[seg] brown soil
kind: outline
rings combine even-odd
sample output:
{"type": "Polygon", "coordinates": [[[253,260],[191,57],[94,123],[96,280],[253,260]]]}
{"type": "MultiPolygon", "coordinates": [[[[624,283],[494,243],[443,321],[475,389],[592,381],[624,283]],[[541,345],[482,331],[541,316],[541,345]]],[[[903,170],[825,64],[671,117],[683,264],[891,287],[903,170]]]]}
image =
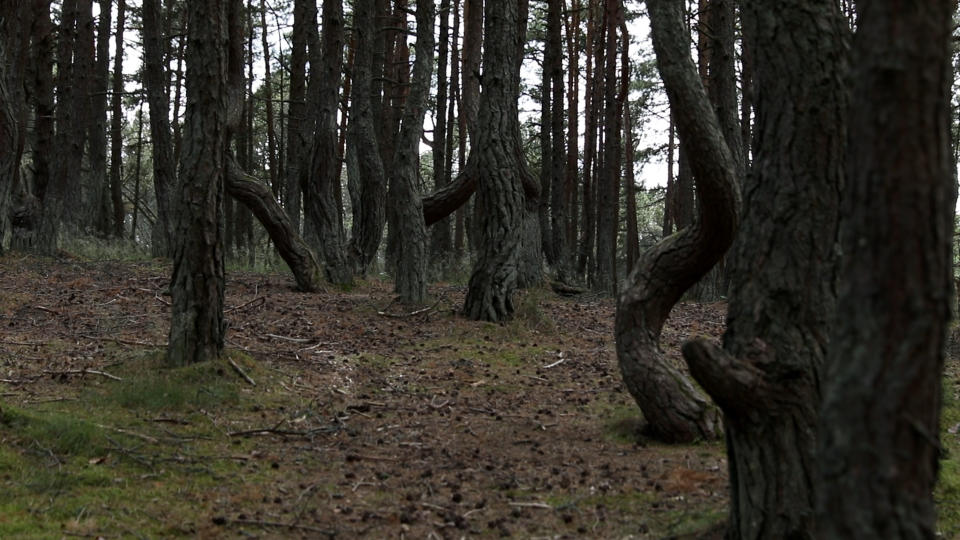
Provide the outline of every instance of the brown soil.
{"type": "MultiPolygon", "coordinates": [[[[507,536],[553,538],[644,538],[716,536],[725,514],[726,466],[722,443],[664,446],[643,437],[641,416],[620,381],[612,333],[613,301],[596,297],[562,298],[544,290],[521,293],[517,320],[505,325],[471,322],[457,315],[465,288],[449,284],[432,287],[433,302],[414,309],[394,303],[389,283],[367,282],[348,292],[296,293],[288,276],[231,272],[227,289],[228,349],[247,353],[232,356],[257,386],[250,386],[227,366],[222,371],[242,392],[241,406],[172,412],[138,412],[122,426],[111,420],[110,430],[139,436],[140,446],[118,445],[100,467],[133,467],[132,459],[150,464],[138,488],[141,503],[123,512],[89,509],[84,517],[58,525],[69,534],[117,537],[159,530],[169,536],[224,537],[454,538],[507,536]],[[204,430],[204,447],[176,446],[164,441],[188,430],[204,430]],[[204,473],[184,464],[201,447],[209,458],[204,473]],[[169,486],[181,483],[187,510],[172,501],[169,486]],[[212,475],[216,482],[188,484],[189,474],[212,475]]],[[[157,263],[94,263],[8,255],[0,260],[0,402],[26,411],[65,410],[90,395],[87,389],[126,384],[107,376],[157,368],[144,360],[162,349],[169,323],[168,268],[157,263]]],[[[676,359],[678,344],[691,334],[719,335],[725,306],[686,304],[678,305],[664,333],[663,346],[676,359]]],[[[0,489],[11,492],[13,480],[0,474],[0,489]]]]}

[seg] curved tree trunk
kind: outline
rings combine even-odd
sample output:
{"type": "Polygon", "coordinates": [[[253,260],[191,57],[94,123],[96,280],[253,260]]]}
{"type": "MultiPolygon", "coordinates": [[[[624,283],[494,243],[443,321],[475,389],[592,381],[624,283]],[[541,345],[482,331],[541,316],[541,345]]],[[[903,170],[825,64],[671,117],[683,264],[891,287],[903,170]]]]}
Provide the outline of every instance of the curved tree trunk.
{"type": "Polygon", "coordinates": [[[233,158],[228,158],[226,173],[226,190],[229,195],[247,207],[264,227],[279,253],[294,275],[298,290],[306,292],[315,292],[323,289],[323,271],[316,259],[315,254],[299,234],[290,218],[278,203],[270,188],[244,172],[233,158]]]}
{"type": "MultiPolygon", "coordinates": [[[[755,164],[744,185],[745,205],[741,234],[732,257],[730,301],[723,352],[701,339],[685,345],[684,352],[693,375],[724,412],[731,488],[729,539],[815,538],[813,514],[816,491],[814,459],[822,370],[835,303],[835,244],[846,135],[846,25],[835,3],[794,0],[756,0],[746,3],[742,14],[756,54],[757,119],[755,164]]],[[[721,11],[716,11],[714,35],[727,34],[730,51],[733,43],[733,7],[725,0],[728,20],[721,11]]],[[[736,109],[731,107],[726,125],[736,135],[739,130],[736,109]]],[[[713,49],[714,59],[728,50],[713,49]]]]}
{"type": "Polygon", "coordinates": [[[701,200],[710,202],[699,206],[699,219],[692,225],[665,239],[643,254],[628,279],[627,288],[619,298],[616,316],[616,337],[619,364],[627,387],[640,406],[654,435],[666,441],[689,441],[701,438],[714,438],[719,434],[718,413],[711,403],[674,367],[666,360],[659,348],[659,338],[669,311],[685,292],[716,263],[731,244],[739,222],[740,201],[734,159],[727,145],[689,53],[689,34],[685,28],[681,3],[673,0],[647,0],[654,46],[661,75],[677,121],[677,129],[688,151],[697,157],[691,164],[698,179],[698,189],[701,200]]]}
{"type": "Polygon", "coordinates": [[[419,147],[433,66],[434,50],[434,0],[417,0],[416,56],[411,79],[412,85],[405,102],[390,181],[389,198],[391,202],[391,228],[403,242],[403,247],[398,251],[395,263],[395,289],[401,301],[409,303],[422,303],[426,294],[427,239],[419,188],[419,147]]]}
{"type": "Polygon", "coordinates": [[[933,494],[942,449],[938,440],[946,332],[950,314],[951,240],[953,228],[953,178],[949,147],[950,83],[949,50],[955,1],[900,2],[888,1],[857,2],[858,28],[854,46],[847,177],[842,199],[841,246],[846,255],[841,266],[838,308],[825,380],[818,461],[823,491],[818,501],[818,531],[821,538],[935,538],[936,512],[933,494]]]}
{"type": "Polygon", "coordinates": [[[517,128],[517,94],[519,77],[518,48],[519,17],[517,0],[487,0],[484,21],[485,54],[483,59],[484,83],[480,100],[475,143],[471,152],[471,161],[475,160],[478,179],[477,205],[479,209],[480,242],[477,261],[470,279],[464,310],[467,317],[477,320],[500,321],[510,318],[515,310],[511,299],[516,288],[524,208],[523,175],[516,146],[517,128]]]}
{"type": "Polygon", "coordinates": [[[227,69],[228,13],[234,0],[211,0],[190,3],[187,57],[187,104],[185,117],[183,150],[180,173],[181,180],[176,216],[173,275],[171,280],[172,312],[167,359],[171,365],[186,365],[218,357],[224,345],[225,322],[223,316],[224,292],[224,227],[223,204],[228,115],[227,69]]]}
{"type": "Polygon", "coordinates": [[[355,0],[353,25],[356,42],[356,54],[354,59],[353,86],[348,133],[347,160],[354,165],[347,168],[353,206],[353,218],[348,255],[354,271],[359,275],[364,275],[374,260],[382,240],[385,221],[385,202],[387,187],[386,175],[380,153],[374,121],[373,80],[373,70],[375,38],[377,31],[374,15],[375,0],[355,0]]]}

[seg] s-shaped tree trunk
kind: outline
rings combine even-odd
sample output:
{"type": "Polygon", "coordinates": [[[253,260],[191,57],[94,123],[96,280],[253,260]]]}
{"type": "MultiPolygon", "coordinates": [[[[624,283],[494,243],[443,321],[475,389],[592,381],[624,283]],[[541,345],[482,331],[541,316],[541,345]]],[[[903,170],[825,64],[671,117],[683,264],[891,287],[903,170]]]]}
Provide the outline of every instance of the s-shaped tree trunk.
{"type": "Polygon", "coordinates": [[[647,0],[654,46],[661,75],[676,118],[677,130],[690,156],[700,198],[698,219],[690,226],[666,238],[643,254],[628,278],[626,289],[619,298],[616,316],[616,336],[619,365],[628,389],[642,409],[653,435],[665,441],[678,442],[717,437],[720,433],[718,411],[687,378],[667,361],[659,347],[659,340],[663,325],[671,309],[684,293],[718,261],[731,244],[739,224],[740,198],[734,158],[727,144],[689,53],[690,38],[683,19],[683,3],[677,0],[647,0]]]}

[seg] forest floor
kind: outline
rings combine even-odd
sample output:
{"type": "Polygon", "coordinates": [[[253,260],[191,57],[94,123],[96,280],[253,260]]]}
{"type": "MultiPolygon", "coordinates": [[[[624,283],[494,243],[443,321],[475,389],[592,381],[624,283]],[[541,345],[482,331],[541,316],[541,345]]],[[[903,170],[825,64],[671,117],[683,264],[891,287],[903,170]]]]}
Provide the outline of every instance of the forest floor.
{"type": "MultiPolygon", "coordinates": [[[[432,286],[433,300],[418,310],[395,304],[389,283],[367,280],[354,288],[314,294],[296,293],[288,276],[230,272],[227,288],[227,353],[222,361],[183,368],[164,367],[162,359],[169,323],[167,264],[41,259],[14,254],[0,260],[0,538],[122,537],[279,538],[447,538],[512,536],[526,538],[718,538],[726,515],[726,460],[722,442],[666,446],[644,438],[642,417],[621,383],[613,346],[613,300],[591,296],[563,298],[541,289],[519,294],[517,320],[501,325],[468,321],[457,315],[465,290],[459,285],[432,286]]],[[[945,479],[938,493],[944,537],[960,534],[960,438],[954,425],[960,426],[960,368],[950,362],[944,448],[955,453],[944,461],[945,479]]],[[[678,344],[690,335],[720,336],[726,305],[683,303],[676,307],[663,335],[664,349],[678,362],[678,344]]]]}

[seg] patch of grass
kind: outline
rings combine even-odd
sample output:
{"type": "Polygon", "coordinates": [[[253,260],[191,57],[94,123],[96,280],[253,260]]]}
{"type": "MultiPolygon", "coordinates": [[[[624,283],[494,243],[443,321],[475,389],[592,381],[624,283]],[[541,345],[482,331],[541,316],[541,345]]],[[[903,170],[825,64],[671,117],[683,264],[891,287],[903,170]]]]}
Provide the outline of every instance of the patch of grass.
{"type": "Polygon", "coordinates": [[[542,305],[549,295],[549,290],[542,288],[522,290],[515,299],[515,311],[513,319],[505,327],[513,334],[522,334],[530,332],[537,332],[549,335],[555,335],[557,331],[555,323],[543,309],[542,305]]]}
{"type": "MultiPolygon", "coordinates": [[[[67,415],[55,412],[47,413],[31,412],[5,407],[0,418],[0,424],[28,445],[32,445],[41,450],[60,454],[86,456],[96,455],[102,452],[107,442],[103,435],[102,430],[90,422],[67,415]]],[[[1,469],[4,461],[0,461],[1,469]]]]}
{"type": "Polygon", "coordinates": [[[938,515],[937,527],[939,535],[946,538],[960,537],[960,432],[957,428],[960,424],[960,368],[954,359],[948,362],[946,374],[943,381],[943,406],[941,416],[941,440],[943,451],[940,464],[941,468],[935,493],[938,515]]]}
{"type": "Polygon", "coordinates": [[[655,516],[655,522],[652,527],[661,531],[658,537],[697,538],[708,532],[722,528],[727,520],[727,511],[722,506],[718,508],[709,508],[674,510],[666,512],[659,516],[655,516]]]}

